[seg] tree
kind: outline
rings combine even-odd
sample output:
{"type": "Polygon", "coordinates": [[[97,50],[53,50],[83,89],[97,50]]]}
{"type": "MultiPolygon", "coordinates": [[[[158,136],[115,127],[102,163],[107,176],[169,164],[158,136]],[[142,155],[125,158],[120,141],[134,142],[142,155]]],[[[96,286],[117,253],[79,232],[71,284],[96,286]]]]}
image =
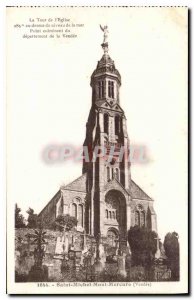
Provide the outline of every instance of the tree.
{"type": "Polygon", "coordinates": [[[38,226],[38,218],[37,214],[34,214],[34,210],[33,209],[29,207],[28,211],[27,209],[28,217],[27,221],[28,221],[27,227],[30,228],[37,228],[38,226]]]}
{"type": "Polygon", "coordinates": [[[179,258],[179,240],[178,242],[179,237],[177,233],[175,232],[170,233],[170,232],[166,234],[164,241],[164,245],[165,253],[167,257],[167,262],[169,267],[170,267],[172,274],[172,279],[177,280],[179,280],[179,263],[180,265],[179,258]]]}
{"type": "Polygon", "coordinates": [[[132,260],[135,265],[141,265],[145,266],[150,267],[154,258],[154,256],[157,250],[157,243],[155,239],[157,238],[157,233],[148,229],[144,227],[134,226],[133,228],[132,226],[128,232],[128,241],[131,248],[132,256],[132,260]]]}
{"type": "Polygon", "coordinates": [[[64,214],[60,215],[56,218],[56,219],[54,223],[54,226],[55,228],[60,230],[61,231],[69,231],[76,226],[78,221],[77,220],[75,217],[68,215],[70,214],[63,215],[64,214]]]}
{"type": "Polygon", "coordinates": [[[33,243],[37,246],[34,250],[35,265],[39,267],[42,267],[42,261],[45,255],[45,250],[44,246],[46,243],[46,239],[45,241],[46,235],[46,231],[42,231],[44,230],[41,228],[37,231],[36,229],[34,232],[34,239],[33,243]]]}
{"type": "Polygon", "coordinates": [[[33,238],[32,244],[35,245],[34,252],[34,264],[29,271],[28,280],[33,282],[48,281],[48,267],[45,265],[43,265],[43,260],[45,256],[45,252],[46,248],[44,247],[49,243],[45,240],[48,239],[52,236],[46,235],[46,231],[41,227],[37,230],[35,228],[34,233],[28,233],[26,236],[30,238],[33,238]]]}
{"type": "Polygon", "coordinates": [[[25,222],[25,220],[22,214],[21,215],[21,210],[18,206],[16,202],[15,207],[15,228],[22,228],[26,227],[25,222]]]}

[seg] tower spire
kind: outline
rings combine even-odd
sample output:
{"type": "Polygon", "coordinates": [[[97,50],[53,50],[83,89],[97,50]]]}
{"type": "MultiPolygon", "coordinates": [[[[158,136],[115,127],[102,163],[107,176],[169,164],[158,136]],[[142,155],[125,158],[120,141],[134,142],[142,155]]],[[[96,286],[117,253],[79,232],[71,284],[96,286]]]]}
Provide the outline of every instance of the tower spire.
{"type": "Polygon", "coordinates": [[[101,30],[104,32],[103,41],[103,43],[101,45],[103,49],[105,55],[108,54],[108,36],[109,30],[108,32],[108,27],[107,25],[103,26],[100,25],[101,30]]]}

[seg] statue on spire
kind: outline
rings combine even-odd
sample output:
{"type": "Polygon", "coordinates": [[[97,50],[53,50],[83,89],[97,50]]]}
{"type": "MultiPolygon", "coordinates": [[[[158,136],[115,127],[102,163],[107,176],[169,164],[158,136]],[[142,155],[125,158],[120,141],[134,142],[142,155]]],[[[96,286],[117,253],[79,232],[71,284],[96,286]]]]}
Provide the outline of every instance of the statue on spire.
{"type": "Polygon", "coordinates": [[[104,26],[100,25],[101,30],[104,32],[104,36],[103,43],[101,45],[104,51],[104,54],[107,54],[108,52],[108,32],[109,34],[108,30],[108,26],[106,25],[104,26]]]}
{"type": "Polygon", "coordinates": [[[108,30],[108,26],[107,25],[103,26],[100,25],[101,30],[104,32],[104,37],[103,44],[107,44],[108,42],[108,32],[109,34],[108,30]]]}

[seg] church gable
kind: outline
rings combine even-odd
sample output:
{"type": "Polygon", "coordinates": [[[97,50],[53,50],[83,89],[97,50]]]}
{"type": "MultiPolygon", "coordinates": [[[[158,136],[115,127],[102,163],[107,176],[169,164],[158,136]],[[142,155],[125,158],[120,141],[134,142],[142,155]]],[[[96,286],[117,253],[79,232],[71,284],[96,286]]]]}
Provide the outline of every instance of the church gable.
{"type": "Polygon", "coordinates": [[[60,189],[54,196],[42,210],[39,214],[38,217],[42,224],[45,228],[49,228],[49,226],[51,226],[55,220],[56,216],[56,208],[61,199],[62,195],[60,189]]]}
{"type": "Polygon", "coordinates": [[[113,107],[114,110],[120,112],[124,113],[123,112],[123,110],[117,102],[113,107]]]}
{"type": "Polygon", "coordinates": [[[130,190],[132,199],[139,199],[153,201],[138,185],[132,180],[131,181],[131,185],[130,190]]]}
{"type": "Polygon", "coordinates": [[[86,173],[84,174],[69,184],[64,186],[61,186],[61,190],[67,190],[78,191],[86,193],[87,192],[86,189],[86,184],[87,176],[86,176],[87,174],[86,173]]]}
{"type": "Polygon", "coordinates": [[[99,105],[100,107],[105,108],[109,108],[110,110],[111,107],[109,103],[107,102],[109,101],[105,101],[103,104],[99,105]]]}
{"type": "Polygon", "coordinates": [[[112,110],[122,113],[123,113],[123,111],[119,104],[117,103],[113,103],[111,106],[110,103],[107,101],[103,100],[99,100],[96,104],[97,107],[99,107],[112,110]]]}
{"type": "Polygon", "coordinates": [[[107,104],[110,108],[110,104],[109,106],[106,100],[99,100],[97,101],[99,102],[95,103],[97,108],[102,107],[107,107],[107,104]]]}
{"type": "Polygon", "coordinates": [[[124,195],[128,197],[129,195],[128,191],[124,188],[120,182],[116,180],[118,179],[115,178],[114,179],[110,181],[105,185],[104,190],[107,192],[112,189],[118,190],[122,192],[124,195]]]}

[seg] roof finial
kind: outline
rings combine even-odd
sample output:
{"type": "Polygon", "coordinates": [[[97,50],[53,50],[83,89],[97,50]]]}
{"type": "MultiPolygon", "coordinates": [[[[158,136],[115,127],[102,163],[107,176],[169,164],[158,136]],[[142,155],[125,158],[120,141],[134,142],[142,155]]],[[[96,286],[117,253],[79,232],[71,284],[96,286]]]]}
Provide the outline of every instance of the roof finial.
{"type": "Polygon", "coordinates": [[[108,30],[108,26],[107,25],[103,26],[100,25],[101,30],[104,32],[104,36],[103,43],[101,45],[104,51],[104,54],[107,54],[108,52],[108,32],[109,34],[108,30]]]}

